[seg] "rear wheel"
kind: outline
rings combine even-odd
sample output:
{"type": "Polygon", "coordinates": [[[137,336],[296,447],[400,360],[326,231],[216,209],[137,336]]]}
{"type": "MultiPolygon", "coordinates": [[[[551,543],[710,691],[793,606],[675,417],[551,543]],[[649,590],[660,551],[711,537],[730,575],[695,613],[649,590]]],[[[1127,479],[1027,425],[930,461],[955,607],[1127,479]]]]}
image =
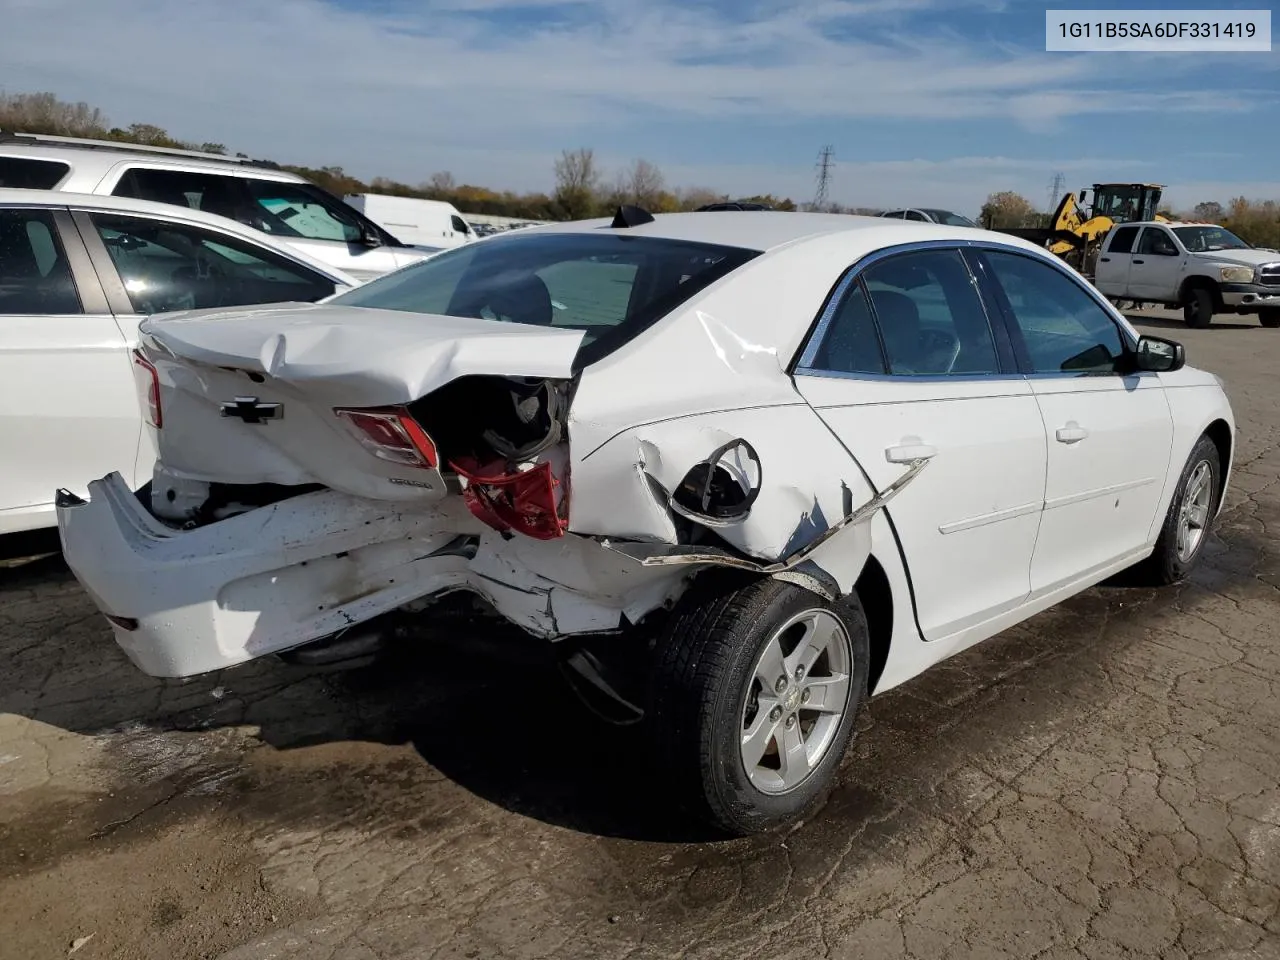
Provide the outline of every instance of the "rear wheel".
{"type": "Polygon", "coordinates": [[[659,641],[652,674],[648,718],[657,761],[687,809],[727,832],[741,835],[764,831],[801,818],[825,796],[853,735],[854,721],[866,694],[869,645],[865,615],[856,595],[832,603],[799,587],[771,579],[748,581],[730,576],[707,575],[682,600],[659,641]]]}
{"type": "Polygon", "coordinates": [[[1181,581],[1189,575],[1199,561],[1221,490],[1221,462],[1217,447],[1209,437],[1203,435],[1198,441],[1184,467],[1164,521],[1154,552],[1138,568],[1142,581],[1156,585],[1166,585],[1181,581]]]}
{"type": "Polygon", "coordinates": [[[1203,286],[1193,286],[1186,291],[1183,302],[1184,320],[1189,327],[1196,328],[1204,328],[1210,325],[1215,307],[1215,300],[1213,291],[1203,286]]]}
{"type": "Polygon", "coordinates": [[[1258,312],[1261,326],[1268,328],[1280,328],[1280,309],[1265,309],[1258,312]]]}

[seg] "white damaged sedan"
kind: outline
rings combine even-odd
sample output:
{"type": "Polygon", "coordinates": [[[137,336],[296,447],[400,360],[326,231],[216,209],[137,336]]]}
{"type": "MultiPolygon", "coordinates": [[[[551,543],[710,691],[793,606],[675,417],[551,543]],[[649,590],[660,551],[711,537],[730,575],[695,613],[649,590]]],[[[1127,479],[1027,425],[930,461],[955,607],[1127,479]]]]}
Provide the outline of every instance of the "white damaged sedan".
{"type": "Polygon", "coordinates": [[[1232,459],[1235,420],[1217,377],[1186,366],[1179,344],[1139,334],[1075,272],[1029,242],[970,228],[779,211],[661,215],[623,207],[614,219],[542,227],[463,246],[319,304],[170,314],[145,321],[136,365],[160,459],[150,488],[137,496],[116,473],[91,484],[88,501],[61,490],[57,510],[65,557],[138,668],[155,677],[187,677],[273,654],[343,657],[403,618],[428,618],[443,596],[461,592],[561,651],[579,690],[648,727],[673,794],[716,825],[743,834],[801,818],[832,782],[865,699],[1127,567],[1163,584],[1183,578],[1197,561],[1223,498],[1232,459]]]}

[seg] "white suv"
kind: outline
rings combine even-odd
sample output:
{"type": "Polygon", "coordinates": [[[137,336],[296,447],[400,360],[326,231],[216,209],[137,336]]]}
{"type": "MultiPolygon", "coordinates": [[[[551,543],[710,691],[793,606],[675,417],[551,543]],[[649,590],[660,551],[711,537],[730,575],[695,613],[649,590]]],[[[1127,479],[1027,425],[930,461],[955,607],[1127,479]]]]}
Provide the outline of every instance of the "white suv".
{"type": "Polygon", "coordinates": [[[151,367],[133,354],[141,319],[158,313],[192,309],[229,308],[281,302],[315,302],[357,285],[357,281],[296,249],[240,224],[207,213],[138,200],[26,189],[0,191],[0,535],[53,526],[55,489],[85,490],[91,480],[116,470],[136,489],[151,479],[156,449],[143,421],[157,424],[151,367]]]}
{"type": "Polygon", "coordinates": [[[283,241],[359,280],[369,280],[430,256],[432,252],[408,246],[349,205],[301,177],[262,162],[213,154],[112,142],[16,133],[0,133],[0,186],[126,197],[189,207],[236,220],[283,241]]]}

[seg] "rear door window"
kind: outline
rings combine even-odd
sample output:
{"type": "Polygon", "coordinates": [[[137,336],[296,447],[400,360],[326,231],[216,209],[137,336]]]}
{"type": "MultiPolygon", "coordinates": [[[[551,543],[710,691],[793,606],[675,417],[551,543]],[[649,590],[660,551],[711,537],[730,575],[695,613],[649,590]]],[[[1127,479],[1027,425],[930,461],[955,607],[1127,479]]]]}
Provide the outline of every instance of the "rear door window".
{"type": "Polygon", "coordinates": [[[0,188],[15,188],[45,190],[52,189],[63,180],[70,171],[70,165],[63,162],[25,157],[0,157],[0,188]]]}
{"type": "Polygon", "coordinates": [[[0,209],[0,315],[66,315],[83,313],[82,306],[70,267],[58,235],[52,212],[47,210],[0,209]]]}
{"type": "Polygon", "coordinates": [[[846,374],[873,374],[882,375],[887,372],[866,292],[861,283],[854,283],[843,296],[813,353],[813,360],[807,364],[816,370],[846,374]]]}
{"type": "Polygon", "coordinates": [[[955,250],[918,251],[895,256],[869,267],[862,276],[874,311],[891,375],[978,375],[999,373],[999,363],[991,327],[963,257],[955,250]]]}
{"type": "Polygon", "coordinates": [[[1132,252],[1140,228],[1129,226],[1115,228],[1109,247],[1107,252],[1118,254],[1127,254],[1132,252]]]}

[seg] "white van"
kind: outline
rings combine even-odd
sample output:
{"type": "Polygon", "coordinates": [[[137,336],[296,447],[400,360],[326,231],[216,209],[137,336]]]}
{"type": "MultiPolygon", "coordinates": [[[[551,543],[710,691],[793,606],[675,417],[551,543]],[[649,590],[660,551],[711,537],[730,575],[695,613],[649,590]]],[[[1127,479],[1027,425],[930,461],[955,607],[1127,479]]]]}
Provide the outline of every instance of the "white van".
{"type": "Polygon", "coordinates": [[[235,157],[184,150],[32,134],[0,133],[0,187],[53,190],[147,200],[200,210],[233,219],[284,242],[357,279],[370,280],[431,255],[374,223],[346,203],[300,176],[268,164],[235,157]]]}
{"type": "Polygon", "coordinates": [[[393,233],[404,242],[428,249],[437,250],[456,246],[478,239],[475,230],[451,203],[435,200],[370,193],[348,195],[344,198],[347,203],[383,228],[393,233]]]}

